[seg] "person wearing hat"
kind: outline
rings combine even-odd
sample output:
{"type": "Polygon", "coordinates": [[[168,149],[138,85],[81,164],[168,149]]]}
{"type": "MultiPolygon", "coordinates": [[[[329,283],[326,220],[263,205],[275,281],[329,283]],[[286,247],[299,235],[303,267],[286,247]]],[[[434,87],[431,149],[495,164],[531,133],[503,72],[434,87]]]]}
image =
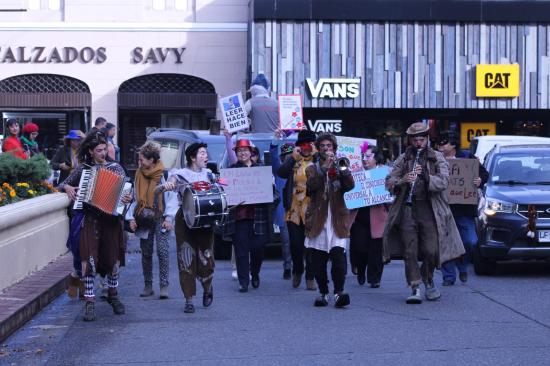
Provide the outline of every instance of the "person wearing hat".
{"type": "Polygon", "coordinates": [[[40,153],[40,151],[36,139],[39,133],[39,127],[34,123],[29,121],[24,124],[23,128],[23,136],[21,137],[21,141],[24,149],[29,155],[31,157],[40,153]]]}
{"type": "Polygon", "coordinates": [[[268,91],[269,83],[263,74],[259,74],[248,91],[251,93],[251,98],[247,100],[244,107],[247,115],[251,120],[250,132],[262,132],[273,133],[278,129],[279,123],[279,118],[278,103],[275,99],[271,98],[268,91]]]}
{"type": "Polygon", "coordinates": [[[449,167],[443,155],[428,146],[429,127],[421,122],[415,122],[406,131],[410,143],[405,152],[398,157],[391,172],[386,178],[386,189],[397,198],[389,211],[383,237],[383,257],[385,262],[389,262],[392,256],[402,255],[405,265],[406,280],[412,291],[405,301],[409,304],[418,304],[422,302],[420,284],[424,283],[426,300],[437,301],[441,295],[433,280],[434,269],[445,262],[459,257],[464,254],[464,249],[448,203],[445,194],[449,181],[449,167]],[[418,257],[422,258],[422,267],[418,265],[418,257]]]}
{"type": "Polygon", "coordinates": [[[184,308],[184,313],[195,313],[193,298],[196,294],[196,281],[201,282],[203,289],[203,307],[208,308],[213,303],[213,289],[212,285],[214,270],[213,235],[212,227],[189,228],[184,218],[182,208],[182,201],[184,189],[190,184],[197,182],[212,182],[214,178],[211,170],[207,168],[208,157],[207,144],[203,143],[193,143],[185,149],[186,167],[181,169],[173,170],[168,178],[168,182],[163,184],[164,190],[171,191],[175,190],[179,192],[175,198],[174,194],[166,203],[165,220],[171,223],[175,223],[175,228],[177,251],[177,259],[180,285],[186,301],[184,308]]]}
{"type": "Polygon", "coordinates": [[[285,217],[289,233],[289,237],[292,261],[292,286],[297,289],[300,285],[305,270],[306,288],[313,291],[317,289],[311,265],[311,256],[310,251],[305,249],[304,245],[305,237],[305,232],[306,210],[310,199],[306,194],[306,169],[314,163],[316,134],[312,131],[308,130],[299,131],[295,147],[289,156],[278,169],[277,175],[282,178],[287,180],[283,190],[283,206],[286,212],[285,217]]]}
{"type": "Polygon", "coordinates": [[[63,182],[69,175],[79,164],[78,157],[78,151],[82,137],[80,131],[76,130],[71,130],[64,138],[64,145],[57,150],[50,163],[53,170],[59,170],[60,174],[58,179],[58,183],[63,182]]]}
{"type": "MultiPolygon", "coordinates": [[[[443,276],[443,286],[449,286],[454,285],[458,270],[460,282],[467,283],[468,276],[467,272],[468,264],[471,258],[472,251],[478,240],[476,230],[475,218],[477,217],[477,204],[472,205],[460,204],[451,204],[450,207],[456,224],[466,251],[466,254],[460,258],[443,263],[441,268],[443,276]]],[[[460,150],[458,136],[449,132],[441,134],[437,143],[438,149],[448,161],[455,159],[477,159],[472,153],[460,150]]],[[[477,188],[481,188],[487,182],[489,174],[482,164],[478,164],[478,176],[474,178],[473,183],[477,188]]]]}
{"type": "MultiPolygon", "coordinates": [[[[263,260],[264,250],[269,234],[269,226],[272,222],[270,218],[271,203],[260,204],[240,205],[230,212],[226,223],[224,226],[224,236],[228,236],[232,237],[236,260],[237,273],[239,284],[239,292],[246,293],[251,282],[253,288],[258,288],[260,284],[260,278],[259,276],[263,260]]],[[[247,139],[239,139],[233,148],[238,161],[230,166],[232,168],[246,168],[260,166],[251,160],[251,156],[253,148],[251,141],[247,139]]],[[[277,192],[274,190],[274,200],[276,204],[278,200],[277,192]]]]}
{"type": "MultiPolygon", "coordinates": [[[[282,130],[277,130],[275,134],[275,138],[270,145],[270,153],[272,165],[272,170],[275,181],[276,188],[280,197],[283,193],[283,190],[286,184],[286,179],[282,178],[277,175],[277,172],[281,165],[292,152],[294,148],[294,144],[290,143],[285,143],[281,145],[279,154],[279,144],[281,141],[282,130]]],[[[283,279],[287,280],[291,279],[292,259],[290,252],[290,245],[288,229],[285,219],[285,213],[283,203],[280,201],[275,209],[274,222],[279,228],[281,239],[283,262],[283,279]]]]}
{"type": "Polygon", "coordinates": [[[20,131],[20,127],[18,121],[15,119],[8,119],[6,123],[7,133],[7,137],[3,140],[2,147],[2,152],[8,152],[17,157],[25,160],[29,158],[29,156],[25,150],[21,141],[18,136],[20,131]]]}

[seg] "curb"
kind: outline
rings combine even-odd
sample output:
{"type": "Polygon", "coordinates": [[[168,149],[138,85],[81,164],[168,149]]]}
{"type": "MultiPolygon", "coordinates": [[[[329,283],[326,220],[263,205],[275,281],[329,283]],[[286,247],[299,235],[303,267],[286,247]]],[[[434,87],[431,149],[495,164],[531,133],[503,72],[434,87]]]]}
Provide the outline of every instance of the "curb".
{"type": "Polygon", "coordinates": [[[72,256],[69,254],[60,257],[52,262],[42,269],[33,273],[18,283],[6,288],[0,295],[0,343],[5,340],[51,302],[64,292],[66,288],[70,270],[72,269],[72,256]]]}

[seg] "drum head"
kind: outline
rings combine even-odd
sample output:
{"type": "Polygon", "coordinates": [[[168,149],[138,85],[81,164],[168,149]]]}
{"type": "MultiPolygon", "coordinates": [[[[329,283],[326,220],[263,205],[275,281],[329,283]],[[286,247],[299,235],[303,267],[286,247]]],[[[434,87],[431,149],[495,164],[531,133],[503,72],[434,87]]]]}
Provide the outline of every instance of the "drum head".
{"type": "Polygon", "coordinates": [[[195,201],[195,194],[193,190],[189,187],[184,190],[182,201],[182,206],[183,216],[187,226],[191,228],[195,226],[196,222],[196,216],[198,215],[196,202],[195,201]]]}

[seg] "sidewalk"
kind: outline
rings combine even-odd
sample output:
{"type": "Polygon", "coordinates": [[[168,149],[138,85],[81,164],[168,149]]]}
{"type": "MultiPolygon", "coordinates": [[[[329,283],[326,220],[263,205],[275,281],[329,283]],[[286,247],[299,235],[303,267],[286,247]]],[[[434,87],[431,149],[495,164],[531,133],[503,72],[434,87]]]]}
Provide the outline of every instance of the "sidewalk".
{"type": "Polygon", "coordinates": [[[65,291],[67,278],[69,273],[72,268],[72,258],[70,253],[60,257],[42,269],[31,274],[21,281],[7,288],[0,293],[0,342],[4,341],[7,337],[22,326],[52,301],[65,291]]]}

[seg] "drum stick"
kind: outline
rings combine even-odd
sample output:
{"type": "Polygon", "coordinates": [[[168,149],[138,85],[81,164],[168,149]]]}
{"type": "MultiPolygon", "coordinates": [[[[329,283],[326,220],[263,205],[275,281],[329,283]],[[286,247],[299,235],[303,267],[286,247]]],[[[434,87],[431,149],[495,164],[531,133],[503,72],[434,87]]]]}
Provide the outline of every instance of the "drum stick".
{"type": "Polygon", "coordinates": [[[244,204],[246,201],[243,201],[227,209],[230,210],[234,209],[244,204]]]}

